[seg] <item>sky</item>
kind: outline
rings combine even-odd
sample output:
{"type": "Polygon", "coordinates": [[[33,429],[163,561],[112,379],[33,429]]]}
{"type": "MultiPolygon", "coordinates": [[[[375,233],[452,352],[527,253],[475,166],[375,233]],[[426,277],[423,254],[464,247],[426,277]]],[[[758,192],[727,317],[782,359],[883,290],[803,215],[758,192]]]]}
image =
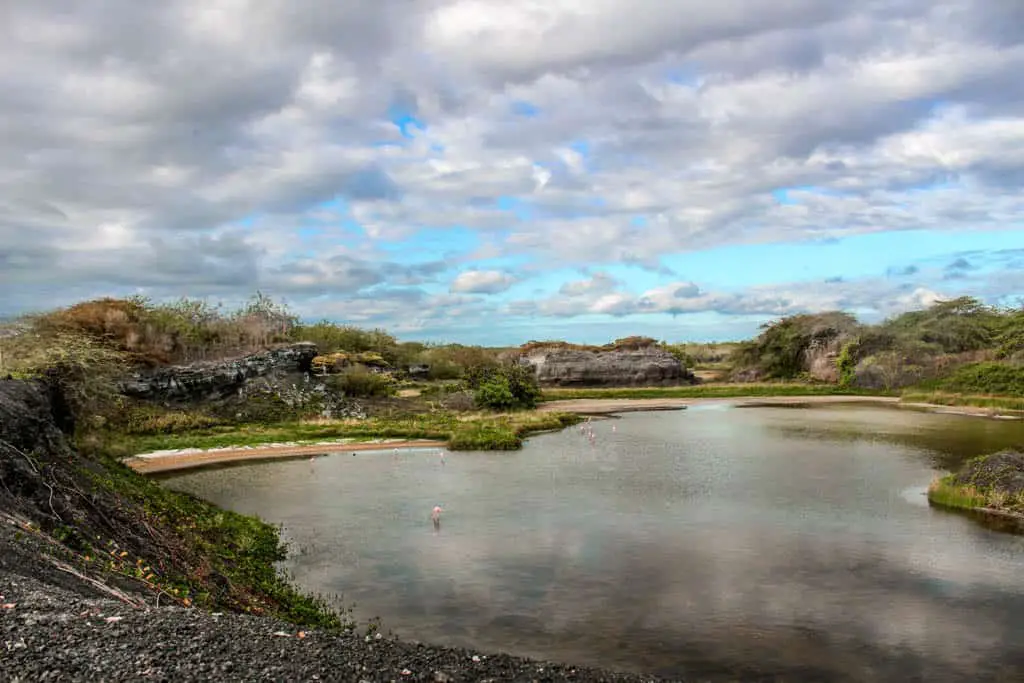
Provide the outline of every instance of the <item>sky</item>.
{"type": "Polygon", "coordinates": [[[556,338],[592,344],[638,333],[672,341],[734,340],[756,334],[759,324],[791,314],[844,308],[869,322],[965,293],[997,305],[1018,305],[1024,288],[1024,2],[1016,0],[526,0],[103,0],[13,1],[0,8],[0,318],[98,297],[140,294],[158,301],[188,296],[234,305],[260,290],[306,318],[388,329],[401,338],[501,345],[556,338]]]}

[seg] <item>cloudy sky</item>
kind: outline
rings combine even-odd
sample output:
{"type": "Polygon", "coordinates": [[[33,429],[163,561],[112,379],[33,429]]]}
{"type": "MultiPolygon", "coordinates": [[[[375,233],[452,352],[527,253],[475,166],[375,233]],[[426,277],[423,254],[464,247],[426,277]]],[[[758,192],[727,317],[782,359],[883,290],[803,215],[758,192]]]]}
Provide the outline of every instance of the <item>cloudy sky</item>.
{"type": "Polygon", "coordinates": [[[796,312],[844,308],[870,320],[965,292],[1008,305],[1024,293],[1024,7],[1020,0],[267,0],[9,0],[0,11],[0,315],[62,305],[97,296],[142,293],[157,299],[192,296],[233,303],[260,289],[308,317],[390,328],[402,337],[505,344],[554,337],[593,343],[634,333],[674,340],[748,337],[765,320],[796,312]]]}

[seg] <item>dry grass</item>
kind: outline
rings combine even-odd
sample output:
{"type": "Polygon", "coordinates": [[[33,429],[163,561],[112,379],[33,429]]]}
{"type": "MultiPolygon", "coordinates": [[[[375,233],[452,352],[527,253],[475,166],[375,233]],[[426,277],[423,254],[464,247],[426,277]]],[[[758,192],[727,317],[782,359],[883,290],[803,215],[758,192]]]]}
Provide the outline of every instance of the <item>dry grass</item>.
{"type": "Polygon", "coordinates": [[[22,321],[23,333],[4,338],[8,345],[39,338],[80,337],[125,354],[128,361],[154,365],[228,357],[256,351],[275,343],[287,341],[296,321],[285,309],[260,294],[248,304],[232,312],[202,301],[185,299],[169,304],[155,304],[141,297],[122,299],[107,298],[84,302],[43,314],[28,316],[22,321]]]}
{"type": "Polygon", "coordinates": [[[999,490],[985,490],[973,485],[958,485],[952,482],[952,475],[935,480],[928,489],[928,501],[941,506],[958,509],[974,510],[985,509],[1020,514],[1024,514],[1024,492],[1017,494],[999,490]]]}

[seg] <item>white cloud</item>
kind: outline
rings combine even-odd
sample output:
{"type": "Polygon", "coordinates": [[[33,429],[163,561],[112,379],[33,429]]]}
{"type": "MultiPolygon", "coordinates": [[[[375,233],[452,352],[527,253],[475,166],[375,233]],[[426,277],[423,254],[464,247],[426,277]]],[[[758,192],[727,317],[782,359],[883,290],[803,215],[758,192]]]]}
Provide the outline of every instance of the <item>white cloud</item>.
{"type": "Polygon", "coordinates": [[[508,290],[516,280],[512,275],[498,271],[489,270],[485,271],[466,271],[459,274],[453,281],[451,285],[451,292],[485,294],[494,294],[508,290]]]}
{"type": "MultiPolygon", "coordinates": [[[[728,245],[799,241],[898,230],[1019,230],[1024,208],[1024,104],[1018,79],[1024,64],[1021,3],[959,0],[805,0],[757,1],[563,0],[299,1],[175,0],[153,4],[114,0],[98,7],[83,2],[56,13],[47,3],[13,3],[0,23],[0,278],[9,310],[56,305],[84,296],[146,290],[161,298],[189,294],[242,298],[257,286],[291,298],[304,310],[356,311],[381,325],[444,324],[410,301],[407,288],[450,283],[451,294],[496,293],[551,272],[588,267],[590,279],[564,283],[563,296],[514,304],[538,314],[619,316],[713,310],[768,315],[809,307],[873,302],[846,285],[806,290],[784,283],[736,292],[710,292],[661,267],[661,257],[728,245]],[[643,287],[600,275],[621,264],[639,265],[658,277],[643,287]],[[516,257],[515,277],[486,259],[516,257]],[[453,229],[459,238],[425,238],[420,231],[453,229]],[[412,116],[424,125],[400,131],[395,116],[412,116]],[[772,196],[788,187],[788,202],[772,196]],[[360,307],[375,300],[378,314],[360,307]]],[[[928,299],[855,279],[886,310],[928,299]]],[[[493,315],[501,303],[477,296],[472,302],[430,300],[465,315],[493,315]]],[[[1005,298],[1000,279],[978,276],[941,284],[1005,298]]],[[[921,273],[912,284],[925,291],[939,286],[921,273]]]]}

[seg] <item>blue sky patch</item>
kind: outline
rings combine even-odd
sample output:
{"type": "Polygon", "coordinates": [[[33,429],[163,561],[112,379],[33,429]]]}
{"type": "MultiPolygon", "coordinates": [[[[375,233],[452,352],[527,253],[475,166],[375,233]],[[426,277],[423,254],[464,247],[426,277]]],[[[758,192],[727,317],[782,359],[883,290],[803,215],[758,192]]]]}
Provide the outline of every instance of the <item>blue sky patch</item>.
{"type": "Polygon", "coordinates": [[[532,103],[524,101],[518,101],[513,103],[511,107],[512,111],[515,115],[527,118],[533,118],[541,114],[541,109],[532,103]]]}

